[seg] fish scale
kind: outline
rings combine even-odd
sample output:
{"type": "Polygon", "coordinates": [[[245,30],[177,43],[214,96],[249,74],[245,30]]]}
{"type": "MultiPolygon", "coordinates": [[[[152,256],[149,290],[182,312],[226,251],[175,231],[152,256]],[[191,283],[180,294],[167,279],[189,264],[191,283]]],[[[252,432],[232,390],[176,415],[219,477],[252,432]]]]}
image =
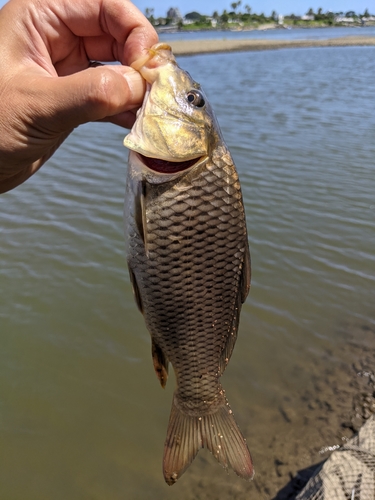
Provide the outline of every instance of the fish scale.
{"type": "MultiPolygon", "coordinates": [[[[141,236],[130,237],[131,247],[129,263],[135,273],[147,313],[146,321],[150,331],[178,372],[183,369],[190,370],[189,365],[181,367],[175,363],[173,345],[177,340],[172,336],[165,339],[154,326],[163,308],[163,327],[175,328],[180,323],[184,330],[176,333],[182,337],[188,335],[198,339],[201,332],[194,332],[193,320],[196,316],[196,308],[200,309],[200,319],[203,329],[211,326],[211,317],[217,317],[222,322],[231,319],[231,308],[222,311],[222,301],[235,302],[237,293],[235,278],[239,279],[240,258],[238,252],[243,255],[245,245],[246,231],[242,206],[235,206],[237,197],[232,195],[233,204],[230,216],[210,203],[203,202],[198,187],[203,192],[206,185],[212,186],[212,174],[205,165],[199,169],[194,178],[189,173],[189,178],[196,197],[195,204],[194,220],[202,225],[198,231],[193,225],[178,224],[179,220],[180,206],[186,198],[188,190],[180,194],[177,186],[147,202],[147,221],[152,238],[149,242],[149,258],[145,257],[141,236]],[[175,224],[169,228],[179,241],[172,242],[164,251],[166,244],[164,222],[166,217],[175,224]],[[179,291],[184,300],[180,307],[176,308],[175,296],[179,291]],[[211,229],[215,237],[208,245],[204,234],[211,229]],[[151,285],[147,283],[147,275],[156,276],[160,279],[151,285]],[[206,299],[207,304],[200,302],[208,292],[203,287],[207,283],[211,294],[206,299]],[[190,323],[191,330],[186,334],[186,323],[190,323]],[[189,255],[189,260],[180,259],[180,256],[189,255]],[[182,279],[176,281],[172,277],[177,275],[182,279]],[[200,278],[193,282],[195,274],[200,278]],[[229,227],[237,232],[226,231],[229,227]],[[219,297],[212,295],[215,290],[219,297]],[[205,267],[205,274],[200,274],[205,267]],[[202,299],[197,302],[196,297],[202,299]],[[205,252],[199,251],[201,247],[205,252]]],[[[205,329],[205,344],[210,345],[217,339],[217,327],[211,336],[205,329]]],[[[227,195],[221,182],[215,191],[215,201],[227,195]]],[[[232,176],[229,181],[237,193],[240,189],[237,176],[232,176]]],[[[229,335],[228,328],[223,328],[225,335],[229,335]]],[[[202,362],[207,363],[204,354],[202,362]]]]}

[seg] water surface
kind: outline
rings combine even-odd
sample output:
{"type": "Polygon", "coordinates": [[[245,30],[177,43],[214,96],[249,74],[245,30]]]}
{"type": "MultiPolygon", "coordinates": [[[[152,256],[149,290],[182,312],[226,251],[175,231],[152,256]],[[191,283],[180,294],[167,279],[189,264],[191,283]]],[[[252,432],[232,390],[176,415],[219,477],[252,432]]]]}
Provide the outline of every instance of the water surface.
{"type": "MultiPolygon", "coordinates": [[[[227,474],[204,452],[172,489],[164,485],[160,466],[174,383],[172,376],[164,392],[153,373],[149,335],[133,300],[125,263],[122,214],[127,154],[121,143],[125,132],[111,125],[94,123],[78,128],[43,169],[24,185],[0,198],[0,498],[15,500],[147,499],[158,500],[198,498],[194,490],[222,481],[242,498],[258,497],[253,485],[227,474]]],[[[253,270],[252,291],[243,309],[238,343],[223,382],[238,421],[248,439],[258,471],[267,470],[269,457],[267,448],[282,419],[277,407],[287,398],[293,403],[295,394],[311,389],[311,370],[325,364],[324,352],[329,348],[333,353],[346,339],[344,325],[353,321],[374,326],[375,280],[375,115],[374,110],[375,48],[352,47],[240,53],[186,57],[180,62],[203,85],[217,114],[240,175],[246,209],[253,270]]]]}

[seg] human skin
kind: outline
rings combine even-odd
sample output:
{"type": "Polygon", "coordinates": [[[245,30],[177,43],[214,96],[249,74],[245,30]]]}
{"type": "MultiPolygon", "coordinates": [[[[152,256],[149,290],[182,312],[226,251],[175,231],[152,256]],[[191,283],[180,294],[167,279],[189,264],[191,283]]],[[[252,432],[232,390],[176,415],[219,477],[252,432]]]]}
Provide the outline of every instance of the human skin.
{"type": "Polygon", "coordinates": [[[136,111],[142,102],[146,86],[139,73],[130,68],[130,64],[146,52],[157,40],[156,32],[139,10],[129,0],[11,0],[0,11],[0,193],[6,192],[22,183],[38,170],[77,126],[90,121],[104,120],[129,128],[134,124],[136,111]],[[92,61],[119,61],[121,65],[95,65],[92,61]]]}

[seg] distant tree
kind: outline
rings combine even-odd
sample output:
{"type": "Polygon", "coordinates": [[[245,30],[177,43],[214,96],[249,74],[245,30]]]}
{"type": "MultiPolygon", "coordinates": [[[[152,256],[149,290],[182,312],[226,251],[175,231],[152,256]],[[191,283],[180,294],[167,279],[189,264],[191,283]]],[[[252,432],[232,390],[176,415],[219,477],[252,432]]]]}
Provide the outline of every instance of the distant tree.
{"type": "Polygon", "coordinates": [[[345,17],[349,18],[352,17],[356,17],[356,13],[353,11],[348,11],[345,15],[345,17]]]}
{"type": "Polygon", "coordinates": [[[323,9],[321,8],[319,8],[316,15],[315,14],[315,19],[319,21],[324,20],[326,19],[326,15],[323,13],[323,9]]]}
{"type": "Polygon", "coordinates": [[[335,14],[331,11],[328,11],[326,15],[327,20],[329,25],[333,25],[334,23],[335,14]]]}
{"type": "Polygon", "coordinates": [[[243,0],[240,0],[236,2],[232,2],[231,4],[231,8],[232,6],[233,11],[237,11],[235,10],[241,5],[242,1],[243,0]]]}
{"type": "Polygon", "coordinates": [[[315,15],[314,14],[314,12],[312,8],[310,8],[307,13],[306,15],[311,16],[315,15]]]}
{"type": "Polygon", "coordinates": [[[275,10],[273,10],[271,16],[271,18],[275,21],[279,20],[278,19],[278,16],[275,10]]]}
{"type": "Polygon", "coordinates": [[[251,13],[251,8],[247,3],[244,7],[246,11],[246,13],[250,15],[251,13]]]}
{"type": "Polygon", "coordinates": [[[145,11],[145,15],[149,21],[152,25],[155,25],[156,22],[154,16],[154,8],[146,8],[145,11]]]}
{"type": "Polygon", "coordinates": [[[224,10],[221,16],[220,15],[221,20],[223,23],[227,23],[229,19],[229,17],[227,12],[224,8],[224,10]]]}
{"type": "Polygon", "coordinates": [[[148,19],[149,18],[152,16],[153,16],[154,12],[154,8],[145,8],[145,15],[148,19]]]}
{"type": "Polygon", "coordinates": [[[365,13],[364,11],[363,17],[370,17],[370,15],[368,10],[366,7],[365,13]]]}
{"type": "Polygon", "coordinates": [[[212,17],[217,20],[219,17],[219,15],[217,11],[214,11],[212,17]]]}
{"type": "Polygon", "coordinates": [[[185,18],[191,20],[196,21],[200,21],[202,17],[202,15],[195,11],[194,11],[185,15],[185,18]]]}

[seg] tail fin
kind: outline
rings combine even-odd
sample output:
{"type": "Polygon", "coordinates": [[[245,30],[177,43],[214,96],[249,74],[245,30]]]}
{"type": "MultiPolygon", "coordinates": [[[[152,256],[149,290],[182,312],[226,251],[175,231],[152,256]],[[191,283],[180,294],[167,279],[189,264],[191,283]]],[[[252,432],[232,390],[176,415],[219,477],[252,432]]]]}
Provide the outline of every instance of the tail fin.
{"type": "Polygon", "coordinates": [[[173,402],[164,450],[164,476],[166,483],[172,486],[184,472],[193,460],[200,448],[208,448],[222,466],[227,469],[232,468],[237,475],[247,480],[252,479],[254,474],[251,456],[246,443],[235,421],[229,406],[226,402],[213,414],[198,417],[186,415],[173,402]]]}

